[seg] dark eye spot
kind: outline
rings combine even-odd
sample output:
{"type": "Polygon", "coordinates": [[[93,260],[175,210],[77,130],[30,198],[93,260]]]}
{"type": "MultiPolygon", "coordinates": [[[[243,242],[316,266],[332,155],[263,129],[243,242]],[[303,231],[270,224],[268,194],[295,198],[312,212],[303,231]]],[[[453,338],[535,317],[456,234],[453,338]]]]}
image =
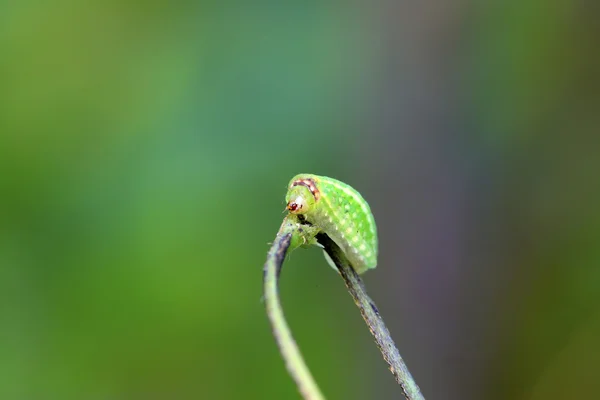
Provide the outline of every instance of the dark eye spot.
{"type": "Polygon", "coordinates": [[[299,208],[297,203],[293,202],[288,205],[288,209],[291,211],[295,211],[299,208]]]}

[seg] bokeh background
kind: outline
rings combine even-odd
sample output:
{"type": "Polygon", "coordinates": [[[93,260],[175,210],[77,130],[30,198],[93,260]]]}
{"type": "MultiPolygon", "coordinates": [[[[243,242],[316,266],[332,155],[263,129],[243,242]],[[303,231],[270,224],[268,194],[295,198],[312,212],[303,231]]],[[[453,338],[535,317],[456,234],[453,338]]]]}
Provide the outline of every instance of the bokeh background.
{"type": "MultiPolygon", "coordinates": [[[[595,1],[511,0],[501,2],[433,1],[314,2],[68,1],[11,1],[0,4],[0,399],[299,399],[273,341],[261,299],[262,264],[281,221],[287,181],[296,173],[308,172],[335,177],[356,187],[370,203],[380,234],[380,266],[363,277],[425,397],[433,399],[506,399],[595,398],[600,391],[600,139],[600,10],[595,1]]],[[[295,335],[322,389],[332,399],[398,399],[401,395],[342,283],[316,249],[294,251],[284,268],[281,285],[284,308],[295,335]]]]}

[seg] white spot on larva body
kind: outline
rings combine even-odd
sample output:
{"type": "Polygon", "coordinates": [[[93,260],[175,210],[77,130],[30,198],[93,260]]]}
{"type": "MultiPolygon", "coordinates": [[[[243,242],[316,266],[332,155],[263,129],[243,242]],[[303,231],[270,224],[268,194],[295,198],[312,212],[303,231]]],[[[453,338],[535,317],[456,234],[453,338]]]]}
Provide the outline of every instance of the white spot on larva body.
{"type": "Polygon", "coordinates": [[[366,257],[371,257],[372,256],[372,252],[370,251],[366,253],[365,256],[366,257]]]}
{"type": "Polygon", "coordinates": [[[358,243],[360,241],[360,237],[359,236],[355,236],[352,240],[354,243],[358,243]]]}
{"type": "Polygon", "coordinates": [[[360,245],[359,248],[360,251],[365,251],[366,249],[366,247],[364,243],[360,245]]]}
{"type": "Polygon", "coordinates": [[[357,212],[353,212],[352,217],[352,218],[356,218],[357,216],[357,212]]]}
{"type": "Polygon", "coordinates": [[[333,223],[333,219],[331,216],[329,219],[330,224],[331,223],[333,223]]]}
{"type": "Polygon", "coordinates": [[[347,203],[345,206],[346,211],[347,210],[351,209],[350,208],[350,207],[347,203]]]}
{"type": "Polygon", "coordinates": [[[353,252],[356,254],[358,254],[358,249],[357,248],[353,248],[353,252]]]}
{"type": "Polygon", "coordinates": [[[348,229],[347,227],[345,232],[348,234],[350,234],[353,230],[352,226],[349,226],[348,229]]]}
{"type": "Polygon", "coordinates": [[[370,211],[368,206],[366,202],[359,193],[355,190],[342,183],[338,181],[332,180],[327,180],[327,184],[328,184],[339,190],[340,190],[353,199],[360,207],[362,211],[365,215],[370,215],[370,211]]]}

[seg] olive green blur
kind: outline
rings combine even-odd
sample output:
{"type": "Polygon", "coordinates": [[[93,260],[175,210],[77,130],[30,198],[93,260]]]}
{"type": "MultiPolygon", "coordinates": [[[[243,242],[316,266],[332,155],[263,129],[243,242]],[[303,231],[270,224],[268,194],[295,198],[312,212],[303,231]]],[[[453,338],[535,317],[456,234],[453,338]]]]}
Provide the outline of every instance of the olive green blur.
{"type": "MultiPolygon", "coordinates": [[[[367,199],[377,224],[379,240],[378,267],[362,275],[424,397],[434,399],[498,399],[595,398],[600,391],[597,369],[600,364],[600,94],[599,9],[593,1],[542,0],[491,2],[430,1],[310,2],[71,1],[36,2],[25,0],[0,3],[0,400],[300,399],[271,335],[262,300],[262,269],[266,253],[283,220],[288,179],[303,171],[336,178],[353,186],[367,199]]],[[[315,246],[294,251],[284,264],[280,287],[285,314],[311,370],[328,399],[397,399],[401,395],[342,281],[315,246]]]]}

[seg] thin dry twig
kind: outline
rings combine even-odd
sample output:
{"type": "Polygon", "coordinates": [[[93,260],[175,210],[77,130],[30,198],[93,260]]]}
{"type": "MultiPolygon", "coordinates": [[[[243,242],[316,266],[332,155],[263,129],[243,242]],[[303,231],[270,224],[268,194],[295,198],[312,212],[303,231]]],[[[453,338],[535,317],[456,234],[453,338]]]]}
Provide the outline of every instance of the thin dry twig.
{"type": "Polygon", "coordinates": [[[362,280],[352,267],[339,247],[326,235],[321,233],[317,235],[317,240],[323,245],[325,250],[335,263],[344,281],[347,288],[355,303],[359,309],[364,320],[368,326],[383,357],[396,379],[397,383],[401,386],[405,396],[409,400],[425,400],[419,388],[409,371],[396,346],[375,304],[368,295],[362,280]]]}
{"type": "MultiPolygon", "coordinates": [[[[284,220],[279,232],[268,253],[263,275],[264,295],[267,314],[272,326],[275,338],[288,370],[305,400],[325,400],[316,382],[307,366],[293,337],[284,316],[278,292],[278,281],[283,262],[289,249],[295,248],[302,235],[298,225],[288,221],[284,220]]],[[[409,400],[425,400],[419,388],[409,371],[400,354],[377,308],[366,292],[363,282],[359,276],[354,270],[340,248],[325,233],[319,233],[316,238],[337,266],[338,270],[344,281],[348,290],[375,339],[376,343],[396,380],[402,388],[404,396],[409,400]]]]}

